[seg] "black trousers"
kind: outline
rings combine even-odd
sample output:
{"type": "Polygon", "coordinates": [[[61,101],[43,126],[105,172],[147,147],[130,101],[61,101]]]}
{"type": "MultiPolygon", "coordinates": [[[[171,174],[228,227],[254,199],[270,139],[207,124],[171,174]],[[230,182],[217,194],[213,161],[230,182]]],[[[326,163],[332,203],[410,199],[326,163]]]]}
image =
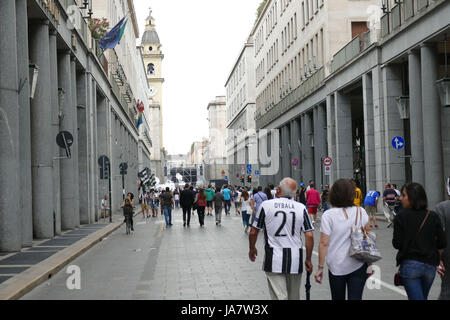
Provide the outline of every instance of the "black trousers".
{"type": "Polygon", "coordinates": [[[206,207],[199,206],[197,211],[198,213],[199,222],[202,227],[204,224],[205,213],[205,209],[206,207]]]}
{"type": "Polygon", "coordinates": [[[191,213],[191,206],[182,206],[183,214],[183,221],[186,222],[187,220],[187,225],[190,225],[191,213]]]}
{"type": "Polygon", "coordinates": [[[361,268],[347,275],[341,276],[334,276],[329,270],[329,279],[331,292],[332,296],[332,300],[345,300],[346,292],[348,289],[348,300],[362,300],[363,292],[368,275],[367,274],[368,265],[364,264],[361,268]]]}

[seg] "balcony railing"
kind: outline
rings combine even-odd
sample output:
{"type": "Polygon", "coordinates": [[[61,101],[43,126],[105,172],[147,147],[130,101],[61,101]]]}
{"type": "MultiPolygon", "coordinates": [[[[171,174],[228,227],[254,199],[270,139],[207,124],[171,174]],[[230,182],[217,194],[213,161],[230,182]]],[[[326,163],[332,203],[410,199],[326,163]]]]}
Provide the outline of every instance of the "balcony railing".
{"type": "Polygon", "coordinates": [[[106,74],[108,74],[108,68],[109,64],[107,59],[104,54],[104,51],[100,48],[99,43],[100,42],[96,39],[92,39],[93,45],[93,50],[95,55],[99,61],[106,74]]]}
{"type": "Polygon", "coordinates": [[[85,43],[88,44],[88,26],[87,22],[83,19],[83,15],[76,1],[74,0],[59,0],[59,3],[66,13],[67,16],[73,19],[73,24],[80,34],[85,43]],[[75,15],[74,15],[72,10],[77,10],[77,14],[75,15]]]}
{"type": "Polygon", "coordinates": [[[304,98],[322,85],[325,78],[325,72],[323,67],[321,67],[306,80],[302,83],[296,88],[286,95],[280,102],[276,104],[272,104],[268,111],[262,114],[258,114],[256,117],[256,124],[257,128],[261,128],[265,126],[281,115],[289,110],[303,100],[304,98]]]}
{"type": "Polygon", "coordinates": [[[370,46],[371,33],[369,31],[365,33],[357,36],[356,36],[345,46],[334,55],[331,65],[331,74],[337,71],[345,65],[360,53],[365,50],[370,46]]]}
{"type": "Polygon", "coordinates": [[[429,6],[431,3],[440,1],[442,0],[403,0],[392,7],[390,11],[385,14],[381,17],[381,36],[385,37],[392,32],[397,30],[403,24],[416,15],[422,10],[429,6]]]}

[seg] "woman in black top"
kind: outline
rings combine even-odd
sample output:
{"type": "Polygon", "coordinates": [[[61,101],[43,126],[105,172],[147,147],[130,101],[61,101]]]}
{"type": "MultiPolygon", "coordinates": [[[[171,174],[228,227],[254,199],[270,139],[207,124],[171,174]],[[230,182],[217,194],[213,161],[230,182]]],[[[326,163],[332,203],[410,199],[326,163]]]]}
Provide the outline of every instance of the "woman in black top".
{"type": "Polygon", "coordinates": [[[427,300],[428,296],[430,290],[437,272],[442,275],[445,270],[439,269],[443,264],[441,260],[441,255],[447,244],[442,225],[440,220],[435,212],[426,210],[428,206],[427,197],[424,189],[420,184],[412,183],[403,187],[401,193],[402,208],[396,216],[394,220],[394,226],[393,247],[399,250],[397,257],[397,265],[400,265],[400,275],[406,291],[408,295],[409,300],[427,300]],[[420,228],[424,221],[423,228],[420,228]]]}

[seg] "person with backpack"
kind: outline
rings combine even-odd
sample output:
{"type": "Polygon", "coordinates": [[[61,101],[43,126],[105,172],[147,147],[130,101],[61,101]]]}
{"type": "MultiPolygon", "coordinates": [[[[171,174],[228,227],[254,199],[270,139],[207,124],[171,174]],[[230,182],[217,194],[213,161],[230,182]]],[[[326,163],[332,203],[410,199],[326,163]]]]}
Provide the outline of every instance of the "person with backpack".
{"type": "Polygon", "coordinates": [[[403,207],[394,218],[394,231],[392,243],[394,248],[398,250],[396,259],[399,270],[399,275],[407,293],[409,300],[427,300],[429,292],[434,281],[436,273],[444,275],[443,263],[442,259],[443,249],[447,247],[447,242],[440,218],[434,211],[428,210],[428,202],[426,193],[423,187],[417,183],[411,183],[404,186],[401,191],[401,195],[400,199],[403,207]]]}
{"type": "Polygon", "coordinates": [[[213,206],[213,201],[215,192],[211,185],[208,185],[208,188],[205,190],[207,203],[207,214],[208,216],[212,216],[213,206]]]}

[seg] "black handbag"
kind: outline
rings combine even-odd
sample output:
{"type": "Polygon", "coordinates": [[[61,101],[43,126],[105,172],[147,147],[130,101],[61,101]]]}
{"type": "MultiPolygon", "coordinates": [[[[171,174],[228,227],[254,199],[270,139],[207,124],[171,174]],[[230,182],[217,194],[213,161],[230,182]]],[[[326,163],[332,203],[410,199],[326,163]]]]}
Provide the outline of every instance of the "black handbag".
{"type": "Polygon", "coordinates": [[[198,205],[198,201],[195,201],[193,205],[193,209],[194,211],[198,210],[199,206],[198,205]]]}
{"type": "MultiPolygon", "coordinates": [[[[421,232],[424,226],[424,225],[430,214],[430,211],[427,211],[427,214],[424,219],[420,227],[415,236],[408,247],[406,253],[408,253],[413,244],[416,240],[421,232]]],[[[394,282],[395,286],[403,286],[403,283],[400,274],[400,270],[398,270],[394,276],[394,282]]]]}

